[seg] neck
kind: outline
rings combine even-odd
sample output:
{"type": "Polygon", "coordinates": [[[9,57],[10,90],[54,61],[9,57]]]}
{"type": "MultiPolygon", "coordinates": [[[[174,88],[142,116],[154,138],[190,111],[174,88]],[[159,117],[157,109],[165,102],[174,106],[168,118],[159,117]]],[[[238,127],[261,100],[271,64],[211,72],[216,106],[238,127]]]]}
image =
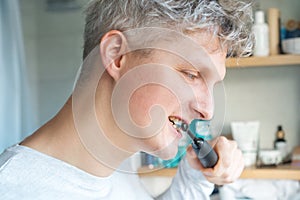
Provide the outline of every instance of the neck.
{"type": "MultiPolygon", "coordinates": [[[[116,127],[110,119],[111,113],[107,112],[109,99],[109,95],[105,94],[105,95],[98,93],[96,102],[108,102],[106,103],[102,103],[98,106],[102,114],[97,115],[98,121],[102,129],[102,134],[92,129],[89,131],[80,132],[74,122],[72,106],[72,98],[70,98],[59,113],[52,119],[39,129],[32,135],[24,140],[21,144],[32,148],[36,150],[66,162],[93,175],[101,177],[105,177],[110,175],[118,168],[121,163],[135,152],[133,149],[129,149],[132,145],[128,144],[132,141],[124,136],[126,134],[120,134],[120,130],[116,127]]],[[[86,126],[88,131],[90,129],[89,123],[86,126]]]]}

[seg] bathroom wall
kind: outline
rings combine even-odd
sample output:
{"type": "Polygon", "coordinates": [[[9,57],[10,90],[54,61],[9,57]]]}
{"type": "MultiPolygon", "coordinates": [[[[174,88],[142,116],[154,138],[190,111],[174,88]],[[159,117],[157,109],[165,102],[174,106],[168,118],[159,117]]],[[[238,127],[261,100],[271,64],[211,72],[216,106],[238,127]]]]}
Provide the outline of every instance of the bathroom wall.
{"type": "Polygon", "coordinates": [[[35,80],[37,87],[37,92],[38,96],[37,101],[37,106],[39,121],[39,125],[41,125],[54,116],[70,95],[72,90],[73,84],[77,71],[81,64],[81,58],[83,42],[82,36],[84,20],[82,10],[60,11],[48,11],[46,1],[44,0],[28,0],[24,1],[20,1],[21,7],[21,13],[23,17],[24,36],[26,51],[27,68],[35,68],[35,80]]]}

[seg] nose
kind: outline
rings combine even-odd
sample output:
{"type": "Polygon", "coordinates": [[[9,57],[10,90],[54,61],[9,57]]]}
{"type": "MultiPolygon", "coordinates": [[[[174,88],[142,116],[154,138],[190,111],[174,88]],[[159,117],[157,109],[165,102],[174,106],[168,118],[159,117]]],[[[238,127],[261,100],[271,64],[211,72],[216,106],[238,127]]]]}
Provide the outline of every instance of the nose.
{"type": "Polygon", "coordinates": [[[198,87],[194,89],[194,97],[190,104],[190,108],[193,113],[193,118],[196,118],[206,120],[211,120],[214,114],[214,101],[213,90],[213,86],[209,86],[209,85],[204,84],[200,87],[198,87]]]}

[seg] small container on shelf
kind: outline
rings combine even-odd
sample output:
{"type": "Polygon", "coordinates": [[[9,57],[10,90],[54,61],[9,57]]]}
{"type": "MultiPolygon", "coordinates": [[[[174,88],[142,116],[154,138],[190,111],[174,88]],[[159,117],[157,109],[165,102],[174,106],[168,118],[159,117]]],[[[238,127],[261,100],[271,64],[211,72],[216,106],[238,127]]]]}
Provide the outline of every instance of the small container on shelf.
{"type": "Polygon", "coordinates": [[[270,51],[269,48],[269,28],[267,24],[265,22],[264,16],[264,12],[262,11],[256,11],[255,14],[255,22],[252,28],[255,38],[255,43],[253,55],[256,56],[268,56],[270,51]]]}
{"type": "Polygon", "coordinates": [[[258,167],[275,166],[281,163],[282,162],[282,158],[281,153],[279,150],[273,149],[261,149],[259,152],[259,157],[257,165],[258,167]]]}
{"type": "Polygon", "coordinates": [[[276,137],[274,143],[274,149],[275,149],[279,150],[282,158],[282,160],[286,160],[286,158],[288,154],[288,147],[287,143],[285,139],[285,133],[281,125],[280,124],[277,128],[276,137]]]}

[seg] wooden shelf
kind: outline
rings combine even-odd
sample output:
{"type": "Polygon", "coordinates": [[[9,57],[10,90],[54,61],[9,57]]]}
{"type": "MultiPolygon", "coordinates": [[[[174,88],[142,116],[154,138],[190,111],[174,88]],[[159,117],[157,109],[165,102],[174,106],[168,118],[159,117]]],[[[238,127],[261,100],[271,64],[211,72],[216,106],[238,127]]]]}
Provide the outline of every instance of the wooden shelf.
{"type": "MultiPolygon", "coordinates": [[[[245,168],[240,178],[243,179],[285,179],[296,180],[300,180],[300,168],[288,165],[284,165],[282,166],[275,167],[269,168],[245,168]]],[[[172,177],[176,174],[177,168],[168,168],[154,169],[150,169],[146,167],[141,167],[138,171],[139,176],[144,177],[159,176],[172,177]]]]}
{"type": "Polygon", "coordinates": [[[246,168],[243,172],[241,176],[241,178],[248,179],[252,178],[253,179],[285,179],[296,180],[300,180],[300,168],[295,167],[287,165],[288,166],[280,166],[272,168],[246,168]]]}
{"type": "Polygon", "coordinates": [[[264,57],[257,57],[237,58],[231,58],[227,59],[226,63],[226,67],[230,68],[243,67],[255,67],[274,66],[279,66],[296,65],[300,65],[300,55],[282,54],[284,55],[279,55],[264,57]]]}

